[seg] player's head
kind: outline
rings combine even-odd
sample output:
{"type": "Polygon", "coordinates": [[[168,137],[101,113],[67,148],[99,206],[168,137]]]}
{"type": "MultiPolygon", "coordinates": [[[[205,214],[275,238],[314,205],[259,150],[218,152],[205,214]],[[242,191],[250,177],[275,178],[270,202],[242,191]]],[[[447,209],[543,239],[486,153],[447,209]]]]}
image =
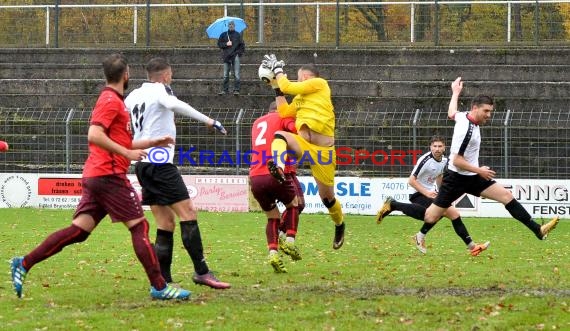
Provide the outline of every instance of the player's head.
{"type": "Polygon", "coordinates": [[[473,118],[478,124],[482,124],[486,123],[491,116],[491,112],[493,111],[494,105],[493,99],[489,96],[483,95],[479,95],[474,97],[471,103],[471,109],[470,114],[473,118]]]}
{"type": "Polygon", "coordinates": [[[445,139],[441,136],[437,135],[433,135],[430,141],[430,150],[435,159],[439,161],[442,157],[445,151],[445,139]]]}
{"type": "Polygon", "coordinates": [[[103,62],[103,68],[105,77],[108,84],[115,84],[123,82],[123,88],[125,91],[128,87],[129,75],[129,67],[126,58],[123,54],[115,53],[105,58],[103,62]]]}
{"type": "Polygon", "coordinates": [[[233,31],[235,30],[235,22],[233,21],[229,21],[228,26],[228,30],[233,31]]]}
{"type": "Polygon", "coordinates": [[[163,58],[158,57],[152,59],[148,62],[146,66],[147,76],[148,80],[152,82],[158,82],[170,85],[172,81],[172,70],[170,64],[163,58]]]}
{"type": "Polygon", "coordinates": [[[273,112],[277,111],[277,103],[274,101],[270,103],[268,110],[269,112],[273,112]]]}
{"type": "Polygon", "coordinates": [[[298,71],[298,81],[301,82],[308,79],[316,77],[320,77],[320,74],[316,66],[312,64],[306,64],[301,67],[298,71]]]}

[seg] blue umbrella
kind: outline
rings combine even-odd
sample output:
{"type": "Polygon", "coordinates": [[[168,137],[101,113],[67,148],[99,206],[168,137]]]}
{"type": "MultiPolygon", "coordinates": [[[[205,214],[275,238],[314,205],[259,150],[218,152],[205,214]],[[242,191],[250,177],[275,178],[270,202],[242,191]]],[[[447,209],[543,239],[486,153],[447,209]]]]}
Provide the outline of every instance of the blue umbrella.
{"type": "Polygon", "coordinates": [[[240,33],[247,28],[247,24],[242,18],[226,16],[226,17],[219,18],[210,25],[206,30],[206,32],[209,38],[218,39],[222,33],[228,31],[228,25],[232,20],[235,24],[235,31],[240,33]]]}

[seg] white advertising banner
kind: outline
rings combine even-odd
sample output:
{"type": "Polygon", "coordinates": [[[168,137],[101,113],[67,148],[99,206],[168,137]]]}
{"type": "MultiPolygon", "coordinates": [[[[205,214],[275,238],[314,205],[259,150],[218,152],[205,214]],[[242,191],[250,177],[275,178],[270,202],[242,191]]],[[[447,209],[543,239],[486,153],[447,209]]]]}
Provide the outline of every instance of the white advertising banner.
{"type": "MultiPolygon", "coordinates": [[[[339,177],[335,180],[335,193],[341,203],[345,213],[369,215],[375,215],[386,197],[390,196],[401,202],[407,202],[411,190],[407,182],[408,178],[377,178],[339,177]]],[[[496,181],[512,192],[514,196],[534,218],[548,218],[556,215],[566,219],[570,214],[570,203],[569,196],[570,180],[542,180],[500,179],[496,181]]],[[[487,217],[511,217],[502,204],[496,202],[467,195],[463,195],[454,204],[464,216],[487,217]]],[[[305,196],[306,206],[304,212],[309,213],[328,212],[319,197],[315,181],[312,177],[302,176],[299,177],[305,196]]]]}
{"type": "MultiPolygon", "coordinates": [[[[81,197],[81,174],[18,174],[0,173],[0,208],[8,208],[13,207],[17,208],[26,207],[64,209],[75,209],[81,197]]],[[[182,175],[192,201],[198,210],[217,211],[248,212],[248,176],[198,176],[182,175]]],[[[135,175],[127,175],[136,191],[140,194],[141,188],[135,175]]]]}
{"type": "MultiPolygon", "coordinates": [[[[0,208],[20,207],[74,209],[79,201],[81,193],[81,174],[30,174],[0,173],[0,208]]],[[[406,202],[411,191],[406,178],[376,178],[338,177],[335,183],[335,193],[342,205],[344,212],[350,214],[375,215],[385,198],[390,196],[399,201],[406,202]]],[[[191,198],[198,209],[217,212],[248,212],[248,176],[197,176],[183,175],[191,198]]],[[[570,215],[570,200],[569,196],[570,180],[543,180],[499,179],[498,182],[512,192],[514,196],[534,218],[548,218],[556,215],[567,219],[570,215]]],[[[464,216],[485,217],[511,217],[502,204],[468,195],[464,195],[456,201],[455,205],[464,216]]],[[[319,196],[316,184],[311,176],[300,176],[299,180],[302,186],[306,203],[304,213],[328,213],[319,196]]],[[[140,193],[140,187],[135,175],[128,175],[134,187],[140,193]]]]}

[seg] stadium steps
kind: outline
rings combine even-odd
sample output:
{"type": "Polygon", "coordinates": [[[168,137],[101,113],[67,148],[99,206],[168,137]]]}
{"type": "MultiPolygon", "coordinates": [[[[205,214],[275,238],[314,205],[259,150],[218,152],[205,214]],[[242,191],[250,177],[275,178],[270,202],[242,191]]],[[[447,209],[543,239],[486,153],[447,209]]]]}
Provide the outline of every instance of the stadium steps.
{"type": "MultiPolygon", "coordinates": [[[[365,65],[348,63],[343,65],[321,64],[318,67],[323,77],[332,81],[336,80],[367,81],[449,81],[460,75],[466,80],[492,81],[561,82],[567,81],[567,74],[570,70],[570,65],[541,65],[531,64],[509,65],[489,65],[485,66],[477,65],[419,64],[411,65],[365,65]]],[[[6,78],[29,79],[94,79],[102,76],[100,64],[25,63],[0,63],[0,77],[6,78]]],[[[220,80],[223,73],[221,64],[198,64],[172,63],[175,81],[179,79],[207,79],[220,80]]],[[[243,80],[256,80],[258,64],[246,63],[242,65],[241,75],[243,80]]],[[[131,78],[145,79],[146,75],[143,63],[130,63],[131,78]]],[[[296,70],[302,63],[287,64],[286,71],[290,71],[289,75],[292,79],[296,79],[296,70]]]]}

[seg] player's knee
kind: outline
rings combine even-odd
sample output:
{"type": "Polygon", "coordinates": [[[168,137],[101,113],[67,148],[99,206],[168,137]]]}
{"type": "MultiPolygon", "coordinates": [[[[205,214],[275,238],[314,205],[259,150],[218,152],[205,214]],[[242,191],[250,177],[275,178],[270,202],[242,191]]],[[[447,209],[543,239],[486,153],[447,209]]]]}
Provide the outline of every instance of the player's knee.
{"type": "Polygon", "coordinates": [[[328,199],[330,198],[323,198],[322,201],[326,208],[330,208],[333,207],[336,202],[336,198],[328,199]]]}

